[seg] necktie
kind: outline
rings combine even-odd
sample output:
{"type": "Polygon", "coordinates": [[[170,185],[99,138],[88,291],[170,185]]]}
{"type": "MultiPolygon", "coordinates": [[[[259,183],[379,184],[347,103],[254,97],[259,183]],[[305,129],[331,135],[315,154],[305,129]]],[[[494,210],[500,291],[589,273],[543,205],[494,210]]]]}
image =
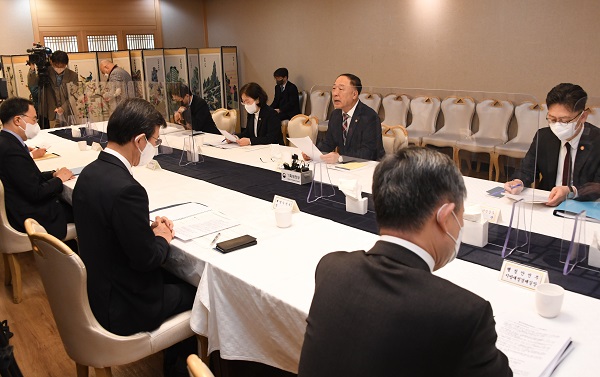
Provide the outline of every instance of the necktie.
{"type": "Polygon", "coordinates": [[[282,84],[281,88],[281,92],[283,92],[285,88],[282,84]]]}
{"type": "Polygon", "coordinates": [[[348,122],[349,116],[347,113],[343,113],[343,125],[342,123],[343,131],[343,138],[344,144],[345,146],[348,130],[348,122]]]}
{"type": "Polygon", "coordinates": [[[565,143],[566,153],[564,161],[563,169],[562,186],[566,186],[570,185],[570,179],[569,179],[571,171],[571,147],[569,142],[565,143]]]}

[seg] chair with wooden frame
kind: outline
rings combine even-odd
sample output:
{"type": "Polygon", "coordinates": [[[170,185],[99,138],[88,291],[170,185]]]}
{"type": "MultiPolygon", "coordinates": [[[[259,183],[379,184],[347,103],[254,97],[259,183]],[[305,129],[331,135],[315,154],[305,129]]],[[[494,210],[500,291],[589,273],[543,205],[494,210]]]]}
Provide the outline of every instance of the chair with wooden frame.
{"type": "Polygon", "coordinates": [[[380,94],[376,93],[366,92],[361,92],[361,94],[359,94],[359,100],[371,108],[377,113],[378,113],[382,102],[382,98],[380,94]]]}
{"type": "Polygon", "coordinates": [[[396,126],[382,126],[382,136],[383,146],[386,154],[390,154],[394,153],[399,149],[404,148],[408,146],[408,133],[405,127],[400,125],[396,126]]]}
{"type": "Polygon", "coordinates": [[[412,116],[412,122],[407,128],[409,139],[409,143],[417,145],[423,145],[423,138],[434,134],[436,130],[436,124],[440,109],[440,100],[438,97],[426,96],[419,96],[412,99],[410,105],[412,116]]]}
{"type": "Polygon", "coordinates": [[[326,132],[328,128],[328,122],[327,120],[329,107],[331,102],[331,92],[319,90],[315,90],[310,93],[311,112],[310,116],[315,117],[317,120],[319,127],[319,132],[326,132]]]}
{"type": "Polygon", "coordinates": [[[236,133],[237,119],[237,112],[235,109],[231,109],[219,108],[212,113],[212,117],[218,129],[227,131],[232,134],[236,133]]]}
{"type": "Polygon", "coordinates": [[[210,370],[206,364],[195,354],[190,354],[187,359],[187,364],[188,370],[190,374],[190,377],[214,377],[213,373],[210,370]]]}
{"type": "MultiPolygon", "coordinates": [[[[301,114],[299,114],[291,118],[287,126],[287,131],[290,138],[300,138],[308,136],[314,144],[316,142],[318,130],[318,126],[316,118],[301,114]]],[[[290,146],[294,147],[293,143],[289,143],[290,146]]]]}
{"type": "Polygon", "coordinates": [[[390,126],[401,125],[404,127],[406,127],[408,113],[410,105],[410,100],[408,96],[404,94],[397,94],[393,93],[385,96],[382,102],[384,110],[385,116],[384,120],[382,122],[382,126],[390,126]]]}

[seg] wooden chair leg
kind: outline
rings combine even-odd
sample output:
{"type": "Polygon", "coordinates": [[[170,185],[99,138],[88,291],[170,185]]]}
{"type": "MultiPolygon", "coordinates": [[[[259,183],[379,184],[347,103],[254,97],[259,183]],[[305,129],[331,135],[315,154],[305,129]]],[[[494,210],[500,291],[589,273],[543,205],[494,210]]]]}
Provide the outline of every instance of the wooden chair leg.
{"type": "Polygon", "coordinates": [[[87,366],[76,363],[76,367],[77,377],[88,377],[89,375],[89,369],[87,366]]]}
{"type": "Polygon", "coordinates": [[[461,163],[459,155],[460,150],[456,147],[453,147],[453,159],[460,172],[461,168],[461,163]]]}
{"type": "Polygon", "coordinates": [[[208,338],[201,335],[196,335],[199,350],[198,354],[201,359],[204,363],[208,365],[209,364],[208,349],[208,338]]]}
{"type": "Polygon", "coordinates": [[[3,262],[4,266],[5,274],[4,284],[7,286],[11,284],[11,272],[9,264],[8,255],[9,254],[2,254],[3,256],[3,262]]]}
{"type": "Polygon", "coordinates": [[[96,377],[112,377],[112,372],[110,367],[105,367],[107,368],[95,368],[96,377]]]}
{"type": "Polygon", "coordinates": [[[13,289],[13,301],[16,305],[22,301],[22,283],[21,270],[19,262],[15,254],[7,254],[7,256],[10,268],[11,278],[11,282],[13,289]]]}
{"type": "MultiPolygon", "coordinates": [[[[495,181],[498,182],[499,180],[500,175],[499,160],[499,156],[498,154],[494,152],[495,153],[490,154],[490,168],[492,165],[492,160],[493,162],[493,167],[495,170],[495,181]]],[[[490,178],[489,178],[491,181],[492,172],[490,169],[490,178]]]]}

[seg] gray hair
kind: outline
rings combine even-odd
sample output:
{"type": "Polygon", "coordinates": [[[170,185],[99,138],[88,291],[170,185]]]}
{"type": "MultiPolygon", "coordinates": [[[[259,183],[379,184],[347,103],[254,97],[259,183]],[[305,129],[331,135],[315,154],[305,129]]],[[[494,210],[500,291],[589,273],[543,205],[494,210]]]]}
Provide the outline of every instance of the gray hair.
{"type": "Polygon", "coordinates": [[[446,202],[456,203],[457,208],[462,208],[466,192],[462,175],[453,162],[448,156],[434,150],[420,147],[410,147],[398,150],[394,155],[389,155],[378,164],[374,173],[372,189],[377,221],[380,228],[396,229],[403,231],[418,231],[422,229],[427,220],[440,205],[446,202]]]}

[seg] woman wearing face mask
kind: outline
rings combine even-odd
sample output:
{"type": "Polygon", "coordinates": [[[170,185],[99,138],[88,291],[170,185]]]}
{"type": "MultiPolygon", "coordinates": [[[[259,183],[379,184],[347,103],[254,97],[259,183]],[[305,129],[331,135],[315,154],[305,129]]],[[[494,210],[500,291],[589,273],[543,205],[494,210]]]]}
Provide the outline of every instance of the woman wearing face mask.
{"type": "Polygon", "coordinates": [[[238,135],[239,138],[237,142],[240,146],[264,144],[279,144],[283,145],[283,138],[281,130],[281,124],[277,112],[270,107],[267,103],[268,98],[266,92],[256,83],[251,82],[243,86],[240,90],[240,94],[242,102],[247,113],[248,113],[246,127],[244,131],[238,135]]]}
{"type": "Polygon", "coordinates": [[[564,83],[556,86],[547,95],[546,102],[548,109],[547,122],[549,127],[544,127],[539,129],[520,167],[514,174],[511,180],[504,185],[506,191],[515,194],[519,193],[536,179],[541,178],[535,186],[539,189],[550,191],[549,199],[546,205],[551,206],[556,206],[566,199],[578,198],[578,189],[590,182],[600,182],[600,129],[586,122],[588,114],[586,107],[587,93],[578,85],[564,83]]]}

